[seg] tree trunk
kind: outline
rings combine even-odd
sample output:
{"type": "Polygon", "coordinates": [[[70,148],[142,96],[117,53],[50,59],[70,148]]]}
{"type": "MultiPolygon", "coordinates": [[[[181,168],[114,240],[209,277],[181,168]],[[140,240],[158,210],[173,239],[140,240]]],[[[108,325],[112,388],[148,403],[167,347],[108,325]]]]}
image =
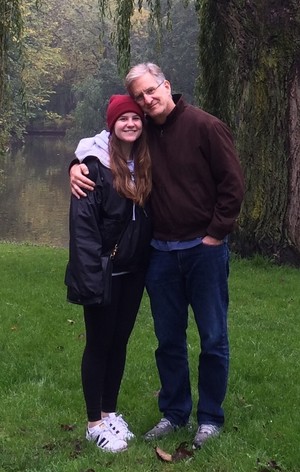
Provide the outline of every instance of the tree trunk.
{"type": "Polygon", "coordinates": [[[289,113],[289,127],[290,149],[290,160],[289,199],[286,224],[288,229],[288,233],[293,244],[296,248],[300,249],[300,66],[295,71],[292,83],[291,84],[289,100],[290,100],[289,113]]]}
{"type": "Polygon", "coordinates": [[[204,72],[200,86],[203,107],[227,121],[234,131],[246,179],[246,194],[239,222],[239,228],[233,239],[235,248],[243,255],[247,256],[256,252],[273,257],[279,262],[287,262],[300,265],[300,75],[300,8],[298,0],[228,0],[206,0],[199,3],[201,24],[200,49],[200,60],[204,72]],[[220,90],[224,90],[224,83],[229,89],[229,93],[220,95],[220,90]],[[216,104],[215,96],[220,97],[216,104]]]}

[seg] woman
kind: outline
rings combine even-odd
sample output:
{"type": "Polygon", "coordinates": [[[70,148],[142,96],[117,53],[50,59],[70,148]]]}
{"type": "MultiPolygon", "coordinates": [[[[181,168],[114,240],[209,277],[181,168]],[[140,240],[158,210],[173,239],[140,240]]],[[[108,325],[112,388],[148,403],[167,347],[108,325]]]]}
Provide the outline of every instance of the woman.
{"type": "Polygon", "coordinates": [[[83,162],[88,166],[90,176],[95,183],[95,190],[87,193],[87,198],[79,199],[71,196],[70,217],[70,236],[69,261],[66,272],[66,284],[68,288],[68,301],[83,305],[86,334],[86,343],[82,360],[82,382],[88,420],[86,438],[95,442],[102,451],[117,452],[127,449],[127,441],[134,437],[121,415],[116,414],[117,400],[125,364],[127,343],[133,328],[143,293],[145,272],[147,266],[151,235],[151,226],[148,211],[147,202],[151,189],[151,166],[143,123],[144,117],[142,109],[128,95],[112,95],[107,110],[107,122],[110,133],[109,138],[109,151],[107,155],[107,146],[101,147],[101,136],[105,131],[94,137],[81,140],[75,154],[85,158],[83,162]],[[116,243],[120,246],[113,261],[111,302],[107,305],[103,305],[104,279],[100,257],[111,253],[116,243]]]}

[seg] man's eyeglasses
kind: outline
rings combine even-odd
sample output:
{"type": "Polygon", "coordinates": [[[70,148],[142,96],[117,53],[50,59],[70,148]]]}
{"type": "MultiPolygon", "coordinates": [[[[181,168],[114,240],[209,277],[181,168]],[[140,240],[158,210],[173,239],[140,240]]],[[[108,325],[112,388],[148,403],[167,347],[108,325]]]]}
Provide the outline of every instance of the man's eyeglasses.
{"type": "Polygon", "coordinates": [[[133,97],[134,99],[137,103],[142,103],[144,100],[144,95],[151,96],[155,93],[155,91],[166,81],[164,80],[155,87],[151,87],[144,91],[143,91],[138,95],[133,97]]]}

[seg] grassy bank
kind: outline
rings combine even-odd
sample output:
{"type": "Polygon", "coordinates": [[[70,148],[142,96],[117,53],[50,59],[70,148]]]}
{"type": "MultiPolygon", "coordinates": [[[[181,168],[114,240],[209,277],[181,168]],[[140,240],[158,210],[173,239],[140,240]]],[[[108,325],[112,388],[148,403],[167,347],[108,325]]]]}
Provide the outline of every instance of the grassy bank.
{"type": "MultiPolygon", "coordinates": [[[[156,395],[159,385],[154,359],[155,342],[147,295],[145,294],[136,326],[128,350],[128,361],[119,402],[119,409],[124,415],[137,437],[125,453],[114,455],[102,453],[84,440],[85,414],[80,381],[80,364],[84,341],[84,330],[80,308],[66,302],[63,281],[67,250],[2,243],[0,247],[1,274],[0,282],[1,318],[0,344],[0,472],[73,472],[126,471],[145,472],[182,470],[210,472],[263,472],[277,470],[284,472],[300,472],[299,440],[300,436],[300,384],[299,380],[300,334],[300,273],[297,269],[275,266],[259,258],[249,261],[233,259],[231,266],[231,299],[229,320],[231,351],[231,367],[228,394],[225,402],[226,424],[221,436],[196,453],[189,462],[164,463],[157,460],[152,443],[144,443],[140,436],[160,418],[156,395]]],[[[198,351],[198,337],[191,317],[188,337],[193,389],[196,400],[196,370],[198,351]]],[[[159,442],[161,448],[172,453],[182,441],[187,441],[189,448],[196,428],[194,412],[193,417],[194,431],[183,430],[159,442]]]]}

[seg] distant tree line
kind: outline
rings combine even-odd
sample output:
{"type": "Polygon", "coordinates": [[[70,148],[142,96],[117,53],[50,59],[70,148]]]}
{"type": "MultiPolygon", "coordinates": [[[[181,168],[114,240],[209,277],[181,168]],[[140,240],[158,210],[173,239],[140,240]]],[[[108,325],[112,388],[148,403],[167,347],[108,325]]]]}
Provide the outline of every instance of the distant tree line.
{"type": "MultiPolygon", "coordinates": [[[[20,137],[25,130],[67,128],[70,136],[77,137],[95,133],[105,125],[105,110],[109,96],[113,93],[124,92],[123,80],[117,64],[117,44],[116,40],[117,30],[113,17],[118,3],[114,1],[107,2],[105,10],[107,17],[101,19],[98,0],[52,0],[48,2],[41,0],[37,5],[36,0],[22,0],[22,15],[21,17],[19,0],[4,0],[11,15],[13,10],[8,4],[14,2],[18,9],[18,15],[6,26],[13,39],[18,31],[19,40],[6,43],[6,60],[0,59],[5,65],[2,75],[2,84],[6,83],[6,100],[1,99],[1,108],[5,113],[5,131],[1,126],[7,138],[11,135],[20,137]]],[[[194,101],[195,84],[198,73],[197,60],[197,42],[199,26],[192,4],[186,9],[180,0],[173,3],[172,16],[173,29],[167,26],[166,11],[162,13],[162,22],[159,37],[157,25],[149,22],[150,11],[147,5],[139,11],[134,10],[130,35],[132,58],[134,62],[149,60],[161,63],[176,89],[183,92],[189,100],[194,101]],[[178,66],[185,74],[175,74],[178,66]]]]}

